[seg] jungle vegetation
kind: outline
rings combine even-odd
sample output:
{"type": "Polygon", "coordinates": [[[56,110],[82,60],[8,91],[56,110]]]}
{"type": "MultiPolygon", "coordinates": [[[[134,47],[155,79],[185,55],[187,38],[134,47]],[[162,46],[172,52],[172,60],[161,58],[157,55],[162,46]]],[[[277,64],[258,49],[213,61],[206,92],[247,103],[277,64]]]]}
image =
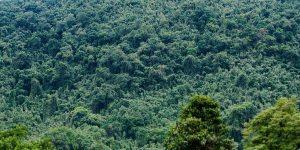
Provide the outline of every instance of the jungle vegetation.
{"type": "MultiPolygon", "coordinates": [[[[108,149],[165,149],[170,131],[176,122],[185,131],[183,122],[187,121],[192,124],[199,121],[199,117],[184,116],[186,108],[193,104],[191,95],[207,95],[207,99],[213,103],[216,120],[221,121],[215,126],[222,126],[219,133],[211,131],[206,135],[219,135],[238,144],[238,149],[253,147],[258,143],[257,148],[279,148],[278,138],[270,139],[269,144],[259,142],[267,138],[257,134],[257,141],[248,136],[254,131],[264,129],[272,129],[274,125],[281,121],[277,116],[286,116],[289,123],[286,127],[288,134],[297,122],[299,103],[285,100],[276,101],[281,97],[290,97],[300,95],[300,0],[294,0],[91,0],[0,0],[0,125],[1,133],[19,129],[18,125],[26,126],[28,131],[20,137],[12,136],[22,145],[38,145],[43,142],[50,148],[71,150],[108,149]],[[268,122],[265,117],[273,121],[268,122]],[[254,126],[257,122],[262,124],[254,126]],[[46,142],[50,139],[51,143],[46,142]]],[[[292,149],[297,146],[298,141],[292,141],[288,147],[292,149]]],[[[270,133],[270,137],[279,135],[270,131],[261,131],[270,133]]],[[[299,139],[299,133],[285,139],[294,138],[299,139]]]]}
{"type": "Polygon", "coordinates": [[[206,96],[202,96],[196,95],[191,98],[189,103],[184,107],[181,113],[180,120],[170,130],[168,136],[166,140],[166,148],[169,150],[227,150],[231,150],[235,148],[233,140],[229,139],[227,131],[223,121],[222,121],[218,103],[212,99],[206,96]]]}

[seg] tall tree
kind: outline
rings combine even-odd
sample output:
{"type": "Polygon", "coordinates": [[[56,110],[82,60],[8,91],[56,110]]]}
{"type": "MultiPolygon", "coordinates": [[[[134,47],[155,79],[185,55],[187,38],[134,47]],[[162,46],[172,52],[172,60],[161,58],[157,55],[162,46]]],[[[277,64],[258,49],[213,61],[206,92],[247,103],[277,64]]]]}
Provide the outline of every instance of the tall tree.
{"type": "Polygon", "coordinates": [[[247,123],[243,133],[244,137],[244,148],[247,150],[294,150],[300,148],[300,113],[296,106],[296,99],[280,98],[277,102],[275,106],[269,108],[261,112],[248,123],[247,123]]]}
{"type": "Polygon", "coordinates": [[[176,125],[171,128],[168,133],[168,136],[166,140],[166,145],[167,149],[172,150],[183,150],[187,149],[194,150],[203,150],[230,149],[234,149],[235,147],[232,139],[228,139],[226,127],[221,118],[219,107],[218,103],[212,99],[206,96],[202,96],[196,95],[191,98],[189,103],[182,110],[180,118],[176,125]]]}
{"type": "Polygon", "coordinates": [[[27,131],[26,127],[22,126],[18,126],[14,128],[9,130],[4,131],[0,131],[0,149],[7,150],[19,150],[23,149],[30,150],[53,150],[55,149],[53,145],[50,140],[46,139],[40,141],[34,142],[27,142],[23,141],[26,136],[27,132],[27,131]]]}

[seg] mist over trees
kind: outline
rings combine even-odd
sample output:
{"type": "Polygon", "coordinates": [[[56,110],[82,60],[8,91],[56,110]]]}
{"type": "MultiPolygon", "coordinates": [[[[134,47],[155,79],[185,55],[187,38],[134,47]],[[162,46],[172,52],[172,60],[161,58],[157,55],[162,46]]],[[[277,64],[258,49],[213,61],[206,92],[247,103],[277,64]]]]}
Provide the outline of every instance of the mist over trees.
{"type": "MultiPolygon", "coordinates": [[[[181,110],[190,103],[189,98],[194,94],[206,95],[219,104],[214,108],[220,112],[217,118],[221,118],[228,131],[228,137],[238,144],[239,149],[251,147],[253,142],[251,138],[247,138],[247,133],[252,133],[251,121],[259,121],[260,112],[263,113],[270,109],[274,110],[274,114],[282,112],[276,100],[281,97],[292,97],[300,94],[300,2],[296,0],[272,0],[268,1],[252,0],[163,0],[51,0],[0,0],[0,130],[4,132],[13,130],[20,124],[28,127],[28,133],[19,142],[41,141],[45,138],[50,139],[55,149],[164,149],[168,131],[180,118],[181,110]]],[[[297,124],[291,116],[291,124],[297,124]]],[[[293,149],[295,144],[288,147],[293,149]]]]}

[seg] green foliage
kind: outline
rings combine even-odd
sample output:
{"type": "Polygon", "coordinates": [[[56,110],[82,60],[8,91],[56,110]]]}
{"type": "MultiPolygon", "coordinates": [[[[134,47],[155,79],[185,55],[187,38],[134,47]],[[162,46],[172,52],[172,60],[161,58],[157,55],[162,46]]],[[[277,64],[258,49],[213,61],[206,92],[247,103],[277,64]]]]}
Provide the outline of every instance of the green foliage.
{"type": "Polygon", "coordinates": [[[102,118],[103,120],[102,116],[101,116],[97,114],[92,114],[88,109],[81,107],[76,107],[71,113],[70,119],[70,123],[76,127],[78,127],[86,124],[96,126],[101,126],[102,121],[103,122],[102,118]]]}
{"type": "Polygon", "coordinates": [[[300,120],[299,122],[300,117],[300,113],[296,106],[296,99],[280,98],[277,102],[275,106],[270,107],[256,115],[250,122],[246,124],[245,129],[243,132],[244,138],[244,146],[246,150],[271,150],[275,149],[282,150],[293,150],[298,149],[300,145],[299,134],[300,120]]]}
{"type": "MultiPolygon", "coordinates": [[[[88,149],[99,146],[114,149],[163,149],[163,138],[169,125],[175,122],[182,106],[186,104],[189,96],[196,93],[208,95],[219,102],[222,116],[229,127],[229,133],[241,147],[241,131],[245,123],[263,108],[271,105],[277,97],[299,95],[300,83],[300,65],[299,41],[300,29],[299,0],[250,1],[246,0],[99,0],[41,0],[0,0],[0,128],[8,128],[20,124],[26,125],[31,134],[31,139],[39,139],[45,137],[45,133],[59,136],[59,132],[53,132],[59,128],[64,127],[71,132],[81,133],[82,147],[88,149]]],[[[76,147],[76,143],[70,143],[76,147]]]]}
{"type": "Polygon", "coordinates": [[[58,127],[48,130],[45,134],[45,136],[51,138],[54,145],[58,150],[75,150],[104,149],[109,149],[106,145],[102,143],[102,139],[100,138],[104,135],[104,131],[100,129],[97,127],[90,127],[86,126],[83,128],[72,129],[72,128],[61,126],[62,127],[58,127]]]}
{"type": "Polygon", "coordinates": [[[22,149],[31,150],[53,150],[55,149],[53,145],[49,139],[41,139],[43,140],[33,142],[29,141],[25,141],[25,138],[27,134],[27,128],[23,126],[16,126],[15,128],[3,131],[0,131],[0,149],[11,150],[24,150],[22,149]]]}
{"type": "Polygon", "coordinates": [[[62,150],[66,149],[67,150],[75,149],[76,150],[82,149],[87,147],[89,145],[84,145],[86,142],[84,137],[78,133],[74,132],[73,130],[68,128],[62,127],[63,128],[58,128],[50,130],[50,131],[45,135],[52,138],[52,142],[55,146],[57,149],[62,150]]]}
{"type": "Polygon", "coordinates": [[[234,149],[234,142],[228,138],[227,133],[226,127],[221,118],[221,116],[218,103],[212,99],[206,96],[200,96],[196,95],[191,98],[189,103],[183,108],[180,118],[179,122],[169,130],[168,136],[166,140],[166,145],[167,149],[173,150],[194,149],[201,149],[205,150],[216,149],[234,149]]]}
{"type": "MultiPolygon", "coordinates": [[[[225,121],[229,126],[229,132],[231,137],[234,138],[235,141],[241,143],[242,138],[242,134],[241,132],[244,128],[244,122],[248,122],[258,111],[257,107],[252,103],[254,102],[247,101],[249,102],[244,102],[240,104],[235,104],[229,107],[225,115],[225,121]]],[[[240,143],[239,148],[242,148],[242,146],[240,143]]]]}

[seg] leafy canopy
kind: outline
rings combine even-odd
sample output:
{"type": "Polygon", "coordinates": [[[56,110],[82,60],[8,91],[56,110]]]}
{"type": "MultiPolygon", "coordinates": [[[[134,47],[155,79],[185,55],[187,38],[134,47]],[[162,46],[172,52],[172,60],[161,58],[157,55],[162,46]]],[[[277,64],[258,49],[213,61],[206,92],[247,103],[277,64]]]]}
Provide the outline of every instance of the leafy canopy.
{"type": "Polygon", "coordinates": [[[191,98],[189,103],[183,109],[178,123],[169,130],[168,136],[166,140],[166,145],[167,149],[172,150],[192,149],[193,150],[204,150],[227,149],[234,149],[234,144],[232,140],[228,138],[227,133],[226,127],[221,118],[219,107],[218,103],[212,99],[206,96],[202,96],[196,95],[191,98]]]}
{"type": "Polygon", "coordinates": [[[269,108],[261,112],[254,118],[250,122],[246,124],[246,127],[243,132],[244,138],[244,146],[245,150],[294,150],[300,148],[300,113],[296,106],[296,99],[280,98],[277,102],[275,106],[269,108]]]}
{"type": "Polygon", "coordinates": [[[25,150],[23,149],[30,150],[53,150],[55,149],[49,139],[45,139],[38,141],[32,142],[24,141],[25,138],[27,134],[27,128],[23,126],[17,126],[14,128],[9,130],[1,131],[0,132],[0,149],[3,150],[25,150]]]}

